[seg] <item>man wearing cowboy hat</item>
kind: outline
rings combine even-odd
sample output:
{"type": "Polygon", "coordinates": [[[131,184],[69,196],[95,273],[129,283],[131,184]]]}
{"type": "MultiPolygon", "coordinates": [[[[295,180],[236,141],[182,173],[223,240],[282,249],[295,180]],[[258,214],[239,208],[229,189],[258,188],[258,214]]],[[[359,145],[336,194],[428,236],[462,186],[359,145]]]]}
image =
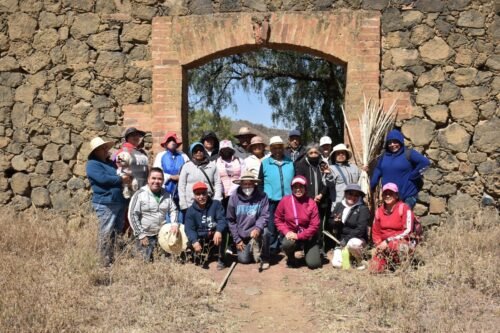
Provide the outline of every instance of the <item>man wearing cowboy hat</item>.
{"type": "Polygon", "coordinates": [[[233,135],[238,139],[239,142],[235,145],[235,156],[243,160],[243,159],[247,158],[250,154],[248,151],[248,147],[250,144],[252,138],[256,136],[256,134],[252,133],[248,127],[241,127],[239,130],[238,134],[233,135]]]}
{"type": "Polygon", "coordinates": [[[164,181],[162,168],[153,167],[150,172],[148,179],[148,183],[137,191],[131,199],[129,207],[128,217],[135,236],[137,239],[136,243],[138,251],[142,254],[145,261],[152,261],[154,250],[158,241],[158,234],[161,227],[165,224],[167,215],[168,214],[174,232],[177,232],[177,208],[170,195],[163,187],[164,181]]]}
{"type": "MultiPolygon", "coordinates": [[[[221,270],[225,268],[223,246],[223,237],[227,228],[227,223],[223,207],[220,201],[216,200],[212,200],[208,194],[208,188],[206,184],[200,181],[194,184],[192,188],[194,196],[194,202],[187,210],[185,217],[185,230],[190,244],[196,255],[201,255],[205,248],[208,252],[207,257],[211,254],[211,248],[210,243],[214,245],[218,253],[218,258],[217,269],[221,270]]],[[[204,260],[204,267],[208,268],[208,261],[204,260]]]]}
{"type": "Polygon", "coordinates": [[[126,129],[123,136],[124,142],[121,147],[113,156],[113,159],[116,163],[116,158],[120,153],[124,151],[130,154],[132,159],[129,166],[132,172],[132,176],[136,179],[140,187],[141,187],[147,184],[149,165],[148,167],[149,161],[148,156],[144,150],[140,148],[141,144],[143,143],[143,139],[146,134],[146,132],[140,130],[134,127],[131,127],[126,129]]]}
{"type": "Polygon", "coordinates": [[[269,217],[269,204],[267,195],[257,189],[257,184],[261,182],[250,172],[246,172],[237,180],[232,181],[239,186],[236,192],[232,194],[229,200],[226,214],[229,228],[238,252],[238,262],[246,264],[250,263],[252,259],[256,262],[261,262],[262,269],[269,269],[269,233],[266,228],[269,217]]]}
{"type": "Polygon", "coordinates": [[[330,191],[331,199],[333,204],[332,207],[343,200],[345,187],[349,184],[353,184],[358,182],[360,175],[360,169],[355,164],[349,163],[352,154],[345,144],[338,144],[333,148],[332,155],[333,164],[330,166],[331,172],[329,176],[334,178],[327,179],[335,185],[335,196],[332,195],[333,189],[330,191]]]}

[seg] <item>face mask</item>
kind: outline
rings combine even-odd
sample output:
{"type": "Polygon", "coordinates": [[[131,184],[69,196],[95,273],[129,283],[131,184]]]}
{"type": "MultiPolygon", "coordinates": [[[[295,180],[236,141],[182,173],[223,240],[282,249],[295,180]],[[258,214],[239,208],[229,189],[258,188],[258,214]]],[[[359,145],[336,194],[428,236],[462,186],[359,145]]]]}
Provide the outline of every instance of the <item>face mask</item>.
{"type": "Polygon", "coordinates": [[[247,196],[249,196],[253,193],[254,189],[253,187],[249,188],[242,188],[242,192],[247,196]]]}

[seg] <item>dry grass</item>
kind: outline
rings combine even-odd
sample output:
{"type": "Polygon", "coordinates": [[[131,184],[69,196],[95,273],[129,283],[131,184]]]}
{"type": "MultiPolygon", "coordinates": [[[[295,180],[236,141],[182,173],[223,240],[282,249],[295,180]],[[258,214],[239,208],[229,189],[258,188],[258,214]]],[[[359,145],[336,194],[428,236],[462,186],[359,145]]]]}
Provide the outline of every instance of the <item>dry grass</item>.
{"type": "Polygon", "coordinates": [[[334,273],[325,269],[317,273],[317,279],[322,282],[311,286],[305,294],[314,300],[312,305],[319,310],[323,325],[322,331],[332,330],[348,332],[497,332],[500,324],[500,225],[497,211],[483,214],[472,221],[456,218],[450,219],[446,225],[428,232],[426,242],[417,250],[417,257],[421,261],[418,267],[409,267],[384,275],[372,275],[364,271],[338,271],[334,273]]]}
{"type": "Polygon", "coordinates": [[[0,224],[0,254],[2,262],[0,268],[0,332],[172,332],[181,331],[194,332],[203,330],[216,331],[216,319],[221,316],[219,312],[221,300],[215,295],[216,286],[200,269],[166,262],[157,262],[153,264],[144,264],[141,260],[121,257],[111,270],[101,270],[97,264],[96,247],[96,220],[90,213],[88,220],[81,226],[68,225],[62,217],[50,213],[32,211],[20,215],[3,207],[0,211],[2,218],[0,224]]]}

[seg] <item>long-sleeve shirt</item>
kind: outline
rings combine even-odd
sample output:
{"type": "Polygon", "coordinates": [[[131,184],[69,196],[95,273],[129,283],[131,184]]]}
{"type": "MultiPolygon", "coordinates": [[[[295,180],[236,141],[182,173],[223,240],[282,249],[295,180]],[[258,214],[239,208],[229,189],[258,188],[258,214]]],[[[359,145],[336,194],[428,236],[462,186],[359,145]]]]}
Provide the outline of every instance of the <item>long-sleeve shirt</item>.
{"type": "Polygon", "coordinates": [[[399,201],[393,208],[391,213],[386,213],[384,206],[380,206],[376,211],[372,229],[372,238],[375,245],[379,244],[385,240],[389,242],[393,240],[406,239],[409,237],[413,229],[413,225],[414,215],[411,209],[404,202],[399,201]]]}
{"type": "Polygon", "coordinates": [[[318,230],[320,222],[318,210],[317,206],[314,200],[306,196],[299,199],[292,195],[288,195],[283,198],[278,205],[275,214],[275,224],[280,233],[284,235],[291,231],[297,234],[297,240],[310,240],[315,236],[318,230]],[[297,214],[295,217],[292,200],[295,202],[295,210],[297,214]]]}
{"type": "Polygon", "coordinates": [[[209,195],[215,200],[222,200],[222,184],[216,166],[215,161],[209,161],[211,162],[199,166],[190,161],[183,165],[179,178],[178,187],[180,209],[187,209],[193,203],[194,199],[192,188],[196,182],[203,182],[207,184],[209,195]],[[200,169],[203,169],[208,177],[208,180],[200,169]],[[211,185],[210,187],[209,181],[210,181],[211,185]]]}
{"type": "Polygon", "coordinates": [[[93,193],[92,198],[92,202],[102,204],[119,203],[125,203],[125,200],[122,194],[122,178],[116,174],[116,165],[110,160],[105,162],[91,157],[86,164],[86,171],[93,193]]]}
{"type": "Polygon", "coordinates": [[[206,206],[202,209],[195,201],[187,210],[184,223],[186,234],[190,243],[193,244],[201,240],[205,240],[218,231],[222,233],[227,229],[227,221],[225,216],[224,209],[220,201],[208,199],[206,206]]]}

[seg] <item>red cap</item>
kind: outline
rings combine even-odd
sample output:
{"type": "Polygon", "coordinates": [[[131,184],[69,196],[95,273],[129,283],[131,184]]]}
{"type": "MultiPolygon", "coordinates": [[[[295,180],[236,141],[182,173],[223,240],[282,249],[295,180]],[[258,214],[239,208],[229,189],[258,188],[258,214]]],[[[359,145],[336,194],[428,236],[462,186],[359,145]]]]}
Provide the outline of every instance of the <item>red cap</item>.
{"type": "Polygon", "coordinates": [[[163,148],[164,147],[168,140],[172,138],[175,142],[178,146],[179,145],[183,142],[180,140],[179,140],[175,132],[171,131],[170,131],[168,132],[167,132],[160,144],[163,148]]]}
{"type": "Polygon", "coordinates": [[[208,189],[207,185],[203,182],[198,182],[194,184],[192,190],[193,188],[193,192],[197,190],[206,190],[208,189]]]}

